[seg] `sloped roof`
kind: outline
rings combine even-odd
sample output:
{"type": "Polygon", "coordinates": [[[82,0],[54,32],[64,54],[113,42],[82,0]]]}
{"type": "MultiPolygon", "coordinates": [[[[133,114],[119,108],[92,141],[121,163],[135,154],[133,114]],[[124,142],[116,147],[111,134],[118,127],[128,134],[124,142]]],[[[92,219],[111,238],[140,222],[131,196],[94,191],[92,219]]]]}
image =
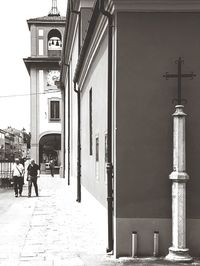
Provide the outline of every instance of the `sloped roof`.
{"type": "Polygon", "coordinates": [[[55,21],[63,21],[61,20],[65,21],[66,19],[66,17],[57,15],[53,16],[46,16],[34,18],[28,20],[28,22],[31,21],[52,21],[50,22],[55,21]]]}
{"type": "Polygon", "coordinates": [[[55,16],[46,16],[34,18],[32,18],[28,20],[27,21],[29,29],[32,24],[46,24],[51,23],[51,24],[53,23],[58,24],[62,23],[60,24],[65,24],[66,20],[66,17],[58,15],[53,15],[55,16]]]}

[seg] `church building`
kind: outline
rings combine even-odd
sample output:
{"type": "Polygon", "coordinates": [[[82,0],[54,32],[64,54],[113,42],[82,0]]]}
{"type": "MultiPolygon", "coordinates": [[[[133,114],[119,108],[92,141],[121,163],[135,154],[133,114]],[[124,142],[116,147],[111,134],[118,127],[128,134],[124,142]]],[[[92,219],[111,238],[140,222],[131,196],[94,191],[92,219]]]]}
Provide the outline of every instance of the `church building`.
{"type": "Polygon", "coordinates": [[[108,214],[108,240],[107,252],[112,252],[116,257],[125,256],[162,256],[175,261],[191,261],[193,257],[200,257],[200,192],[199,164],[200,156],[200,108],[197,102],[200,98],[200,0],[177,0],[139,0],[75,0],[68,2],[62,57],[60,85],[66,108],[62,114],[65,122],[65,142],[62,147],[65,152],[65,172],[70,182],[72,178],[77,178],[77,202],[85,201],[81,194],[82,185],[104,206],[108,214]],[[174,143],[186,140],[186,149],[183,145],[182,153],[186,152],[186,169],[179,171],[173,161],[177,156],[173,149],[173,119],[177,118],[186,118],[186,134],[182,134],[182,138],[175,136],[174,143]]]}
{"type": "Polygon", "coordinates": [[[52,8],[47,16],[30,19],[27,21],[31,37],[31,56],[24,59],[24,62],[28,71],[30,78],[31,126],[31,157],[35,159],[37,163],[41,163],[41,170],[45,170],[45,165],[52,159],[54,159],[57,167],[59,168],[61,164],[61,94],[56,85],[56,81],[58,81],[60,77],[60,67],[59,62],[60,62],[65,22],[65,17],[61,16],[57,6],[57,0],[52,0],[52,8]]]}

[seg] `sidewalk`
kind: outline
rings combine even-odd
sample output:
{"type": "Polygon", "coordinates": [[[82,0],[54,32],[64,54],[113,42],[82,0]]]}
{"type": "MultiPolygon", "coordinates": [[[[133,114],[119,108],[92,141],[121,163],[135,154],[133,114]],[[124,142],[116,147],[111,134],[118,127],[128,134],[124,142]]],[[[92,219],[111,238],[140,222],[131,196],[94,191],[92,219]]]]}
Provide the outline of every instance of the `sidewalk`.
{"type": "MultiPolygon", "coordinates": [[[[24,188],[23,197],[15,198],[13,191],[8,191],[8,193],[4,193],[1,199],[1,204],[5,201],[6,207],[6,211],[0,213],[0,265],[3,266],[105,266],[160,265],[189,265],[187,264],[174,264],[166,261],[161,258],[144,258],[140,259],[122,258],[116,260],[112,256],[106,255],[107,239],[107,214],[105,209],[82,187],[82,203],[76,203],[76,184],[67,185],[67,180],[63,179],[58,176],[53,177],[47,176],[41,176],[38,181],[39,189],[39,198],[35,197],[33,189],[31,198],[27,198],[27,184],[24,188]]],[[[195,260],[191,265],[200,265],[200,261],[195,260]]]]}
{"type": "Polygon", "coordinates": [[[33,189],[31,198],[27,198],[27,186],[25,186],[23,193],[24,196],[20,198],[14,198],[14,193],[11,195],[13,204],[0,219],[0,265],[19,266],[31,265],[58,266],[81,266],[86,265],[90,266],[101,265],[107,261],[106,254],[106,210],[97,202],[83,188],[82,193],[82,203],[76,203],[76,189],[75,184],[68,186],[66,180],[56,176],[53,178],[49,176],[42,176],[38,179],[39,191],[39,198],[36,198],[33,189]]]}

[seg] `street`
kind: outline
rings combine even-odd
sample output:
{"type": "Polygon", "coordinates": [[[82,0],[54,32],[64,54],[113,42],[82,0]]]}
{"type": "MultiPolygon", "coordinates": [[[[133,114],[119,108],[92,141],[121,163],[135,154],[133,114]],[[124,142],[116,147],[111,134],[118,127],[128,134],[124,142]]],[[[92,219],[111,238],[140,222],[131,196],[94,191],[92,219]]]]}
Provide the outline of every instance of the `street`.
{"type": "Polygon", "coordinates": [[[91,199],[88,193],[83,194],[83,199],[81,204],[76,202],[76,192],[74,184],[68,187],[66,180],[62,179],[58,176],[52,178],[48,176],[41,176],[38,181],[40,198],[36,198],[32,187],[32,198],[27,198],[27,184],[24,186],[23,197],[14,198],[14,192],[10,189],[1,189],[0,198],[0,265],[36,265],[67,265],[71,266],[88,265],[103,265],[102,259],[107,265],[107,259],[110,264],[110,259],[106,257],[106,212],[97,202],[91,199]]]}
{"type": "MultiPolygon", "coordinates": [[[[5,266],[24,266],[28,265],[47,266],[111,266],[116,265],[120,266],[143,265],[174,265],[161,259],[139,259],[123,258],[115,259],[111,256],[106,255],[106,246],[107,242],[106,227],[106,214],[105,209],[82,187],[82,204],[76,202],[76,184],[68,186],[66,180],[59,177],[41,176],[38,181],[39,189],[39,198],[35,197],[33,189],[31,198],[27,198],[27,183],[24,187],[23,196],[18,198],[14,198],[14,192],[10,189],[0,189],[0,265],[5,266]]],[[[200,265],[196,260],[192,265],[200,265]]]]}

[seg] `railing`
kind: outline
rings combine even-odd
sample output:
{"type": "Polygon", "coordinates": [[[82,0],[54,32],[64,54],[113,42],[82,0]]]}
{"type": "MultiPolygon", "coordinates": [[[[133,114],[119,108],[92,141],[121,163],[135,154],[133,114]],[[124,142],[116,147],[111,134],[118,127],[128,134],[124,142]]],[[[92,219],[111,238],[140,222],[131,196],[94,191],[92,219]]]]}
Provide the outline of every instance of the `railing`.
{"type": "Polygon", "coordinates": [[[12,185],[12,181],[11,183],[12,177],[12,168],[13,162],[0,162],[0,187],[11,187],[12,185]]]}

